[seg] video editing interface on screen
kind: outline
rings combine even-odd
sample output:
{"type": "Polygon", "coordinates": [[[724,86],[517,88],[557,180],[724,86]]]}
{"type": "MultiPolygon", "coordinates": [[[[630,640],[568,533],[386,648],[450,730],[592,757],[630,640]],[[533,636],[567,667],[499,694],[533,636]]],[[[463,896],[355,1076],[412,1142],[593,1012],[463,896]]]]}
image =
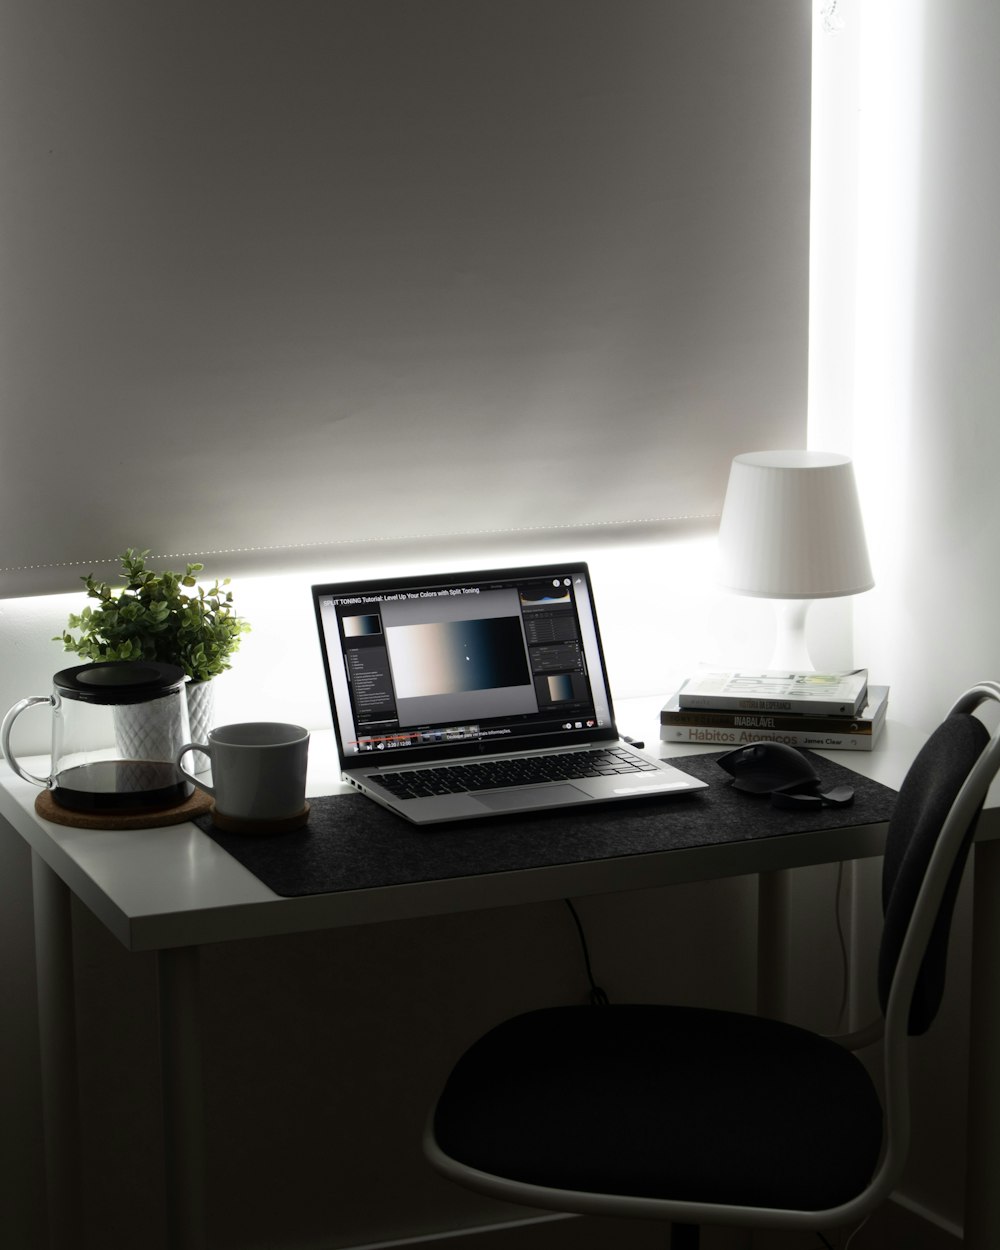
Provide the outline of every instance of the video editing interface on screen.
{"type": "Polygon", "coordinates": [[[353,725],[340,713],[341,742],[346,755],[507,739],[516,750],[517,740],[540,733],[590,730],[608,723],[610,712],[604,689],[586,579],[578,573],[554,573],[511,582],[450,582],[405,589],[320,598],[332,683],[346,683],[347,700],[337,697],[338,707],[349,702],[353,725]]]}

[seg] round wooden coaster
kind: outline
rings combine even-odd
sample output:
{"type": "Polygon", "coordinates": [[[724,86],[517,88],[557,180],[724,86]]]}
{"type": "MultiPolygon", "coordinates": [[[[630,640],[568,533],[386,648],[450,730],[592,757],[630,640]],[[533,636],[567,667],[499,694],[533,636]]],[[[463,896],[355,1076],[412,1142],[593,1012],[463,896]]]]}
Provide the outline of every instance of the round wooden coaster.
{"type": "Polygon", "coordinates": [[[59,806],[54,800],[50,791],[44,790],[35,798],[35,812],[43,818],[57,824],[80,828],[124,830],[154,828],[182,823],[209,812],[212,804],[211,798],[200,790],[196,789],[184,803],[162,810],[125,813],[117,812],[78,812],[59,806]]]}
{"type": "Polygon", "coordinates": [[[301,812],[292,817],[274,820],[257,820],[245,819],[229,816],[216,811],[213,804],[211,811],[213,824],[224,832],[244,834],[269,835],[280,834],[293,831],[300,828],[307,823],[311,805],[307,802],[301,812]]]}

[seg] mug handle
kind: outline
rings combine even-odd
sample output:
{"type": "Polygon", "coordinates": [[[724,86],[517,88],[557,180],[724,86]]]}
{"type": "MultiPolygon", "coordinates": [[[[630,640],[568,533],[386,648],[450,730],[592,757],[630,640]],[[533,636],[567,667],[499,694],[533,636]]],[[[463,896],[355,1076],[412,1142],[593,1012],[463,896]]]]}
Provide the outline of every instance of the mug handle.
{"type": "Polygon", "coordinates": [[[10,736],[14,721],[20,713],[30,706],[44,703],[55,707],[56,700],[54,696],[34,696],[22,699],[7,711],[0,728],[0,749],[14,772],[22,778],[44,788],[49,788],[52,783],[52,778],[40,778],[24,770],[16,759],[10,747],[10,736]]]}
{"type": "Polygon", "coordinates": [[[181,773],[197,787],[215,798],[215,791],[214,787],[203,781],[196,775],[187,771],[181,763],[183,756],[190,751],[198,751],[202,752],[212,759],[212,747],[208,744],[191,742],[184,745],[177,754],[175,762],[181,773]]]}

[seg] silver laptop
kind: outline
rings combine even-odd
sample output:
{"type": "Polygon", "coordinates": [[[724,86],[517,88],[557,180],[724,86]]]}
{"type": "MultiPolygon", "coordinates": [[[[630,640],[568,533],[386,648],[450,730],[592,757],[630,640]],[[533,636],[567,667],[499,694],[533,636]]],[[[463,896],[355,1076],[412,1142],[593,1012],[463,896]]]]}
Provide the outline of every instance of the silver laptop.
{"type": "Polygon", "coordinates": [[[380,804],[418,824],[692,793],[706,784],[629,746],[616,729],[587,566],[582,562],[515,569],[316,585],[312,589],[343,779],[380,804]]]}

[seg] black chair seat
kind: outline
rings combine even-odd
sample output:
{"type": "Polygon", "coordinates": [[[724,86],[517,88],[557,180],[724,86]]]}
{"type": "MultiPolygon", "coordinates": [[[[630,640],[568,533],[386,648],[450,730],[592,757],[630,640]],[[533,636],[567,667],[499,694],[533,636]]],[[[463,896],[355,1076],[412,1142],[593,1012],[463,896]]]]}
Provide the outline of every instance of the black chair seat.
{"type": "Polygon", "coordinates": [[[855,1196],[867,1185],[878,1160],[882,1137],[882,1109],[868,1073],[856,1057],[832,1041],[781,1022],[728,1012],[654,1005],[556,1007],[528,1013],[502,1023],[474,1044],[455,1067],[435,1111],[434,1134],[441,1149],[456,1161],[490,1174],[559,1189],[761,1207],[830,1208],[855,1196]]]}

